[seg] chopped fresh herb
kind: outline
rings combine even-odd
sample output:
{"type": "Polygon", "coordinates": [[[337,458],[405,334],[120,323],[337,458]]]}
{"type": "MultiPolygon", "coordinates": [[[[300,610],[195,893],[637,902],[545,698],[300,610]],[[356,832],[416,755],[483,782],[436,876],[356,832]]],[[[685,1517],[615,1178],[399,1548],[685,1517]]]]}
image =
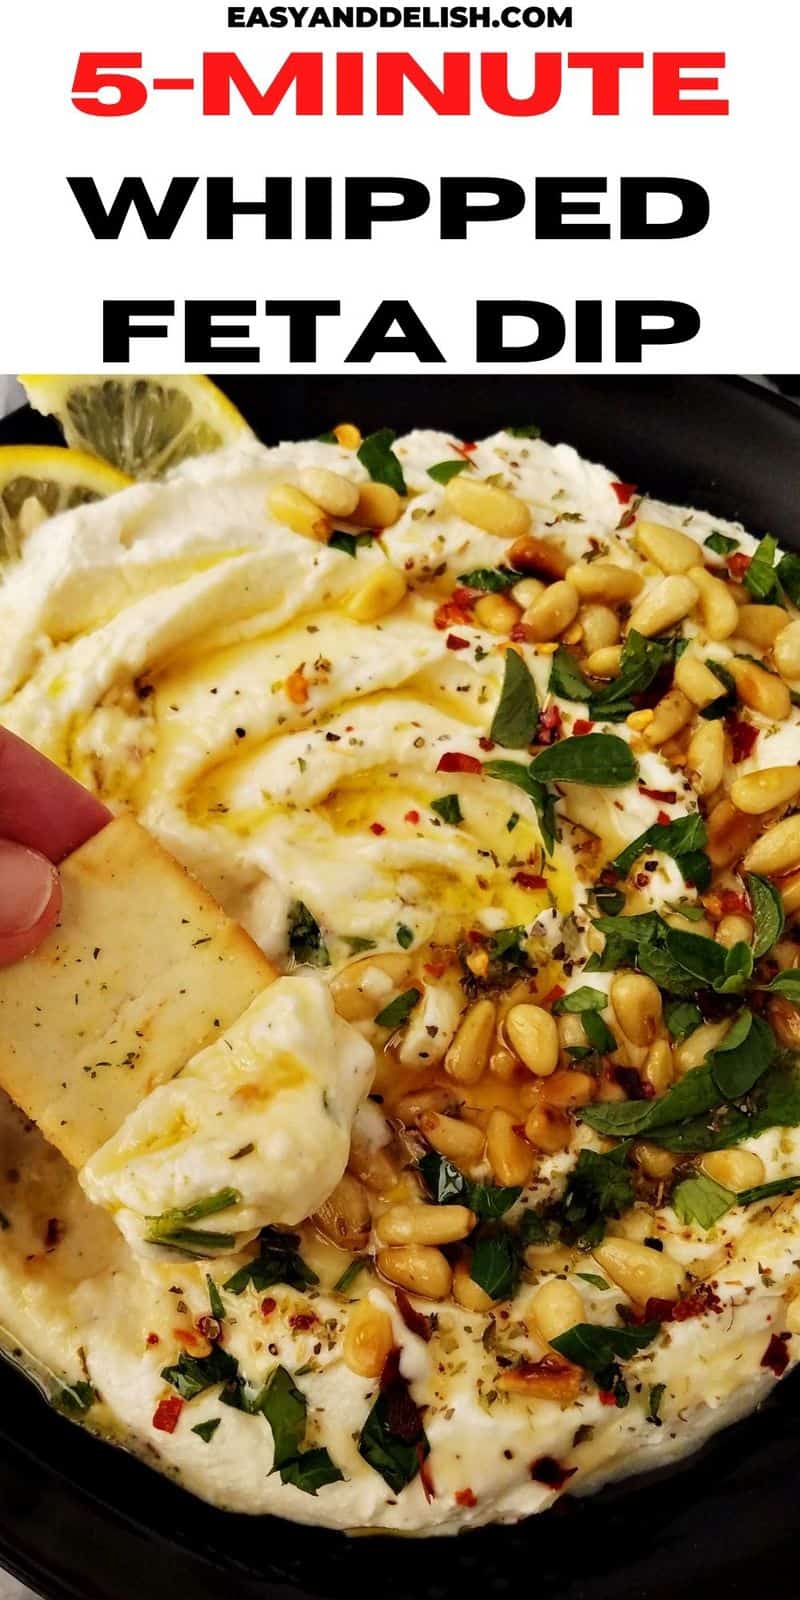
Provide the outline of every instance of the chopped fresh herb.
{"type": "Polygon", "coordinates": [[[51,1404],[57,1409],[69,1416],[84,1416],[97,1401],[98,1397],[92,1384],[83,1380],[79,1380],[74,1383],[65,1383],[57,1387],[49,1396],[51,1404]]]}
{"type": "Polygon", "coordinates": [[[206,1390],[218,1384],[227,1383],[238,1376],[238,1362],[217,1343],[207,1356],[195,1357],[183,1349],[176,1364],[161,1369],[161,1377],[174,1388],[184,1401],[189,1401],[206,1390]]]}
{"type": "Polygon", "coordinates": [[[707,832],[704,820],[698,811],[665,824],[654,824],[635,839],[615,858],[612,864],[621,877],[626,877],[642,854],[646,852],[662,853],[671,856],[681,867],[681,858],[689,856],[694,860],[698,852],[702,852],[707,842],[707,832]]]}
{"type": "Polygon", "coordinates": [[[736,1203],[742,1206],[748,1206],[762,1201],[780,1196],[790,1195],[800,1190],[800,1176],[791,1176],[782,1178],[738,1192],[735,1197],[736,1203]]]}
{"type": "Polygon", "coordinates": [[[646,639],[634,630],[630,632],[623,647],[619,675],[591,697],[589,707],[592,720],[621,721],[635,709],[633,696],[643,694],[651,685],[658,674],[674,656],[673,646],[655,639],[646,639]]]}
{"type": "Polygon", "coordinates": [[[512,1208],[520,1198],[522,1191],[520,1187],[487,1185],[476,1183],[469,1183],[465,1204],[483,1221],[498,1220],[512,1208]]]}
{"type": "Polygon", "coordinates": [[[350,1289],[363,1270],[368,1266],[368,1257],[362,1256],[353,1259],[333,1286],[334,1292],[344,1294],[350,1289]]]}
{"type": "Polygon", "coordinates": [[[504,430],[509,436],[513,437],[529,439],[540,439],[542,432],[541,428],[538,424],[532,423],[517,425],[509,425],[504,430]]]}
{"type": "Polygon", "coordinates": [[[602,1011],[609,1005],[608,995],[602,991],[588,986],[582,986],[576,990],[559,998],[552,1006],[553,1015],[560,1015],[566,1013],[583,1013],[587,1011],[602,1011]]]}
{"type": "Polygon", "coordinates": [[[297,963],[326,968],[330,963],[330,956],[320,926],[311,912],[299,899],[290,907],[288,923],[288,941],[290,953],[297,963]]]}
{"type": "Polygon", "coordinates": [[[289,1484],[304,1492],[315,1496],[319,1489],[331,1483],[343,1481],[343,1474],[333,1461],[325,1447],[317,1447],[302,1452],[299,1456],[284,1463],[280,1470],[281,1481],[285,1484],[289,1484]]]}
{"type": "Polygon", "coordinates": [[[565,646],[559,646],[553,656],[548,687],[548,692],[563,699],[581,702],[589,701],[592,696],[592,691],[583,674],[574,655],[565,646]]]}
{"type": "Polygon", "coordinates": [[[505,759],[498,759],[484,763],[482,771],[485,775],[514,785],[522,790],[532,802],[536,811],[543,843],[548,855],[552,855],[556,840],[555,821],[555,801],[545,784],[533,778],[530,767],[505,759]]]}
{"type": "Polygon", "coordinates": [[[581,1150],[575,1167],[570,1175],[563,1198],[554,1209],[553,1215],[558,1224],[560,1237],[567,1243],[597,1244],[604,1236],[606,1219],[619,1217],[634,1202],[634,1188],[627,1166],[627,1151],[624,1145],[602,1155],[590,1150],[581,1150]]]}
{"type": "Polygon", "coordinates": [[[676,1042],[680,1043],[699,1027],[703,1022],[702,1014],[697,1006],[690,1001],[667,1001],[664,1010],[664,1016],[669,1033],[676,1042]]]}
{"type": "Polygon", "coordinates": [[[328,548],[332,548],[340,551],[355,559],[360,548],[370,547],[374,545],[374,539],[371,533],[354,534],[340,529],[335,529],[327,541],[328,548]]]}
{"type": "Polygon", "coordinates": [[[791,969],[778,973],[768,986],[769,992],[776,993],[796,1004],[800,1004],[800,970],[791,969]]]}
{"type": "Polygon", "coordinates": [[[213,1418],[192,1427],[191,1431],[202,1439],[204,1443],[208,1444],[220,1425],[221,1418],[213,1418]]]}
{"type": "Polygon", "coordinates": [[[402,466],[392,448],[396,436],[393,430],[386,428],[374,432],[364,439],[357,452],[358,459],[365,468],[373,481],[386,484],[395,490],[400,496],[405,496],[407,491],[402,466]]]}
{"type": "Polygon", "coordinates": [[[616,916],[622,911],[625,905],[625,895],[623,891],[604,884],[597,884],[593,890],[593,896],[598,908],[604,916],[616,916]]]}
{"type": "Polygon", "coordinates": [[[740,541],[723,534],[716,530],[704,540],[704,545],[715,553],[724,558],[739,548],[740,541]]]}
{"type": "Polygon", "coordinates": [[[636,761],[628,745],[622,740],[612,735],[600,734],[589,734],[585,736],[566,738],[541,751],[531,763],[529,772],[538,782],[572,782],[605,787],[621,787],[636,778],[638,769],[636,761]]]}
{"type": "Polygon", "coordinates": [[[398,944],[404,949],[410,948],[414,941],[414,932],[407,925],[399,924],[396,930],[396,939],[398,944]]]}
{"type": "Polygon", "coordinates": [[[307,1404],[305,1397],[297,1388],[287,1370],[283,1366],[277,1365],[268,1379],[258,1398],[257,1406],[270,1426],[273,1437],[273,1471],[279,1471],[285,1464],[298,1456],[306,1432],[307,1404]]]}
{"type": "Polygon", "coordinates": [[[336,435],[333,431],[327,431],[316,437],[318,442],[335,445],[339,442],[336,435]]]}
{"type": "Polygon", "coordinates": [[[480,568],[460,575],[457,582],[464,587],[490,593],[504,592],[513,587],[525,577],[524,573],[505,566],[495,568],[480,568]]]}
{"type": "Polygon", "coordinates": [[[776,576],[781,588],[795,606],[800,607],[800,556],[792,552],[783,555],[776,569],[776,576]]]}
{"type": "Polygon", "coordinates": [[[407,1382],[399,1372],[399,1355],[395,1353],[389,1359],[382,1375],[380,1391],[366,1419],[358,1443],[359,1454],[385,1481],[394,1494],[399,1494],[416,1476],[430,1449],[419,1410],[413,1400],[407,1382]]]}
{"type": "Polygon", "coordinates": [[[397,1029],[405,1023],[421,997],[421,990],[412,987],[387,1004],[374,1018],[377,1025],[392,1030],[397,1029]]]}
{"type": "Polygon", "coordinates": [[[458,825],[463,821],[463,817],[458,796],[455,792],[431,801],[431,809],[445,822],[451,825],[458,825]]]}
{"type": "Polygon", "coordinates": [[[532,741],[537,730],[539,715],[539,704],[535,684],[528,667],[514,649],[508,649],[505,654],[504,675],[500,698],[490,728],[490,738],[503,748],[522,749],[532,741]]]}
{"type": "Polygon", "coordinates": [[[515,1236],[506,1228],[478,1234],[474,1247],[469,1275],[493,1301],[511,1298],[515,1291],[520,1269],[519,1252],[515,1236]]]}
{"type": "Polygon", "coordinates": [[[610,1054],[616,1051],[618,1047],[618,1043],[613,1033],[597,1010],[586,1009],[581,1015],[582,1024],[587,1038],[593,1050],[600,1054],[610,1054]]]}
{"type": "Polygon", "coordinates": [[[513,811],[506,822],[506,830],[509,832],[513,832],[520,820],[519,813],[513,811]]]}
{"type": "Polygon", "coordinates": [[[661,1425],[660,1412],[663,1399],[666,1389],[666,1383],[661,1382],[651,1386],[649,1390],[647,1420],[659,1426],[661,1425]]]}
{"type": "Polygon", "coordinates": [[[605,1279],[598,1275],[591,1273],[577,1272],[576,1276],[583,1281],[587,1282],[591,1286],[601,1291],[606,1291],[611,1287],[605,1279]]]}
{"type": "Polygon", "coordinates": [[[222,1322],[225,1318],[225,1308],[219,1290],[218,1286],[210,1274],[206,1274],[206,1280],[209,1299],[210,1313],[216,1320],[222,1322]]]}
{"type": "Polygon", "coordinates": [[[702,1174],[685,1180],[676,1186],[672,1195],[672,1204],[681,1223],[686,1224],[696,1223],[707,1231],[736,1204],[736,1194],[706,1175],[702,1174]]]}
{"type": "Polygon", "coordinates": [[[753,956],[756,961],[764,956],[780,938],[784,927],[785,918],[780,894],[773,884],[765,878],[752,874],[746,874],[745,881],[754,919],[753,956]]]}
{"type": "Polygon", "coordinates": [[[722,664],[710,658],[706,658],[705,664],[721,684],[723,692],[715,699],[699,710],[699,715],[705,720],[711,721],[723,719],[735,714],[737,704],[738,694],[735,678],[722,664]]]}
{"type": "Polygon", "coordinates": [[[344,940],[353,954],[365,952],[376,948],[376,941],[371,939],[359,936],[345,936],[344,940]]]}
{"type": "Polygon", "coordinates": [[[777,539],[767,534],[760,542],[752,559],[744,574],[744,585],[755,599],[762,602],[771,599],[777,587],[778,579],[774,564],[778,548],[777,539]]]}
{"type": "Polygon", "coordinates": [[[465,459],[446,460],[436,464],[427,470],[429,477],[439,484],[445,485],[453,478],[471,467],[471,463],[465,459]]]}
{"type": "Polygon", "coordinates": [[[496,1187],[473,1182],[465,1177],[454,1164],[432,1150],[419,1161],[419,1169],[431,1197],[438,1204],[460,1203],[466,1206],[484,1221],[498,1220],[519,1200],[522,1190],[518,1187],[496,1187]]]}
{"type": "Polygon", "coordinates": [[[550,1341],[553,1348],[568,1360],[590,1372],[596,1378],[600,1377],[617,1362],[630,1359],[654,1341],[660,1330],[659,1322],[650,1322],[637,1327],[632,1326],[610,1327],[588,1324],[578,1324],[550,1341]]]}
{"type": "Polygon", "coordinates": [[[146,1241],[202,1255],[215,1250],[230,1250],[235,1243],[235,1234],[193,1228],[191,1224],[229,1209],[238,1204],[242,1198],[238,1189],[226,1188],[214,1194],[198,1200],[185,1207],[169,1210],[156,1217],[148,1217],[146,1231],[144,1236],[146,1241]]]}
{"type": "Polygon", "coordinates": [[[259,1254],[236,1272],[223,1286],[226,1291],[239,1296],[250,1284],[259,1293],[276,1284],[284,1284],[301,1290],[318,1282],[318,1278],[297,1253],[298,1235],[265,1228],[260,1237],[259,1254]]]}

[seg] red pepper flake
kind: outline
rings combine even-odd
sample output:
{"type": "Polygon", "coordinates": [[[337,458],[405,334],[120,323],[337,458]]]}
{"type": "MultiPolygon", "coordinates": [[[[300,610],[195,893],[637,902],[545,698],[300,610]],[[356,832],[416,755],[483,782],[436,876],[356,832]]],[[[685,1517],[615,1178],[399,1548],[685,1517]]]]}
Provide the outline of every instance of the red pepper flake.
{"type": "Polygon", "coordinates": [[[649,874],[645,871],[641,871],[635,875],[634,882],[635,887],[643,890],[649,887],[650,881],[649,874]]]}
{"type": "Polygon", "coordinates": [[[675,804],[677,800],[677,790],[670,790],[650,788],[641,783],[638,784],[639,792],[656,802],[662,802],[665,804],[675,804]]]}
{"type": "Polygon", "coordinates": [[[562,729],[562,716],[558,706],[554,705],[545,709],[540,716],[536,734],[536,742],[545,745],[553,744],[560,736],[562,729]]]}
{"type": "Polygon", "coordinates": [[[488,752],[492,751],[495,747],[495,742],[486,736],[481,736],[478,741],[480,747],[483,751],[488,752]]]}
{"type": "Polygon", "coordinates": [[[738,763],[748,758],[752,752],[759,735],[759,729],[750,723],[736,718],[726,720],[726,727],[732,743],[732,760],[734,764],[738,763]]]}
{"type": "Polygon", "coordinates": [[[637,492],[637,485],[617,481],[612,481],[610,485],[616,496],[620,504],[627,504],[637,492]]]}
{"type": "Polygon", "coordinates": [[[443,975],[449,964],[447,960],[438,960],[440,961],[429,962],[424,964],[424,971],[431,976],[438,979],[443,975]]]}
{"type": "Polygon", "coordinates": [[[467,1487],[456,1492],[454,1497],[456,1504],[466,1507],[471,1508],[477,1505],[477,1498],[471,1488],[467,1487]]]}
{"type": "Polygon", "coordinates": [[[668,826],[670,822],[669,814],[665,810],[661,809],[657,813],[657,823],[662,826],[668,826]]]}
{"type": "Polygon", "coordinates": [[[741,582],[751,563],[752,557],[742,552],[738,552],[733,554],[728,558],[727,565],[730,575],[736,582],[741,582]]]}
{"type": "Polygon", "coordinates": [[[184,1402],[180,1397],[175,1396],[160,1400],[152,1419],[152,1425],[154,1429],[170,1434],[174,1433],[183,1408],[184,1402]]]}
{"type": "Polygon", "coordinates": [[[376,821],[370,824],[370,830],[374,835],[379,836],[385,833],[386,829],[384,825],[376,821]]]}
{"type": "Polygon", "coordinates": [[[482,769],[482,764],[477,758],[461,752],[451,751],[442,755],[436,767],[436,772],[445,772],[480,773],[482,769]]]}
{"type": "Polygon", "coordinates": [[[447,635],[446,646],[450,651],[459,651],[469,648],[469,641],[453,633],[447,635]]]}
{"type": "Polygon", "coordinates": [[[744,892],[739,892],[729,889],[723,889],[719,894],[721,915],[740,915],[749,916],[752,911],[752,906],[748,895],[744,892]]]}
{"type": "Polygon", "coordinates": [[[591,732],[594,726],[594,722],[588,719],[578,718],[573,725],[573,735],[577,737],[585,736],[591,732]]]}
{"type": "Polygon", "coordinates": [[[789,1353],[787,1347],[788,1342],[791,1338],[791,1333],[785,1332],[779,1335],[773,1334],[765,1351],[760,1363],[761,1367],[771,1370],[776,1377],[781,1377],[789,1364],[789,1353]]]}
{"type": "Polygon", "coordinates": [[[405,821],[411,824],[418,824],[420,820],[420,815],[419,811],[412,809],[407,812],[404,817],[405,821]]]}
{"type": "Polygon", "coordinates": [[[267,1297],[261,1301],[260,1307],[260,1311],[263,1317],[268,1318],[275,1311],[277,1303],[275,1299],[271,1297],[267,1297]]]}
{"type": "Polygon", "coordinates": [[[652,1298],[647,1301],[643,1316],[643,1321],[674,1322],[683,1322],[707,1314],[722,1314],[724,1307],[713,1284],[704,1282],[700,1284],[688,1294],[675,1301],[652,1298]]]}
{"type": "Polygon", "coordinates": [[[513,882],[523,888],[531,891],[544,889],[547,885],[546,879],[541,875],[520,871],[514,875],[513,882]]]}
{"type": "Polygon", "coordinates": [[[434,623],[437,630],[444,631],[455,625],[468,626],[472,624],[471,609],[478,596],[463,588],[456,591],[451,599],[440,604],[434,615],[434,623]],[[456,594],[463,596],[461,600],[456,600],[456,594]]]}
{"type": "Polygon", "coordinates": [[[543,1456],[534,1461],[530,1468],[530,1475],[533,1480],[556,1490],[561,1490],[569,1479],[577,1472],[577,1468],[568,1469],[564,1467],[554,1458],[550,1456],[543,1456]]]}
{"type": "Polygon", "coordinates": [[[291,1327],[298,1331],[306,1331],[312,1327],[318,1320],[317,1315],[312,1311],[307,1312],[297,1313],[291,1314],[288,1320],[291,1327]]]}
{"type": "Polygon", "coordinates": [[[542,999],[540,1003],[544,1005],[552,1004],[563,997],[566,991],[563,986],[557,984],[552,987],[542,999]]]}
{"type": "Polygon", "coordinates": [[[146,1342],[147,1346],[154,1346],[160,1344],[160,1337],[154,1332],[147,1333],[146,1342]]]}
{"type": "Polygon", "coordinates": [[[531,631],[528,625],[521,621],[514,624],[509,632],[509,638],[512,643],[533,643],[531,631]]]}
{"type": "Polygon", "coordinates": [[[432,1336],[432,1329],[431,1320],[413,1306],[409,1298],[399,1286],[395,1291],[395,1297],[397,1306],[403,1321],[408,1328],[425,1342],[429,1342],[432,1336]]]}

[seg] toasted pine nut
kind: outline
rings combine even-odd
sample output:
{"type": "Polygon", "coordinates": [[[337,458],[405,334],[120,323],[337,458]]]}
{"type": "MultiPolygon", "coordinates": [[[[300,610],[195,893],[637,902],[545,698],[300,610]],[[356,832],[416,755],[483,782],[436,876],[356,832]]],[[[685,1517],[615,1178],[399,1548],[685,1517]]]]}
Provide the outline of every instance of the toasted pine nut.
{"type": "Polygon", "coordinates": [[[463,1018],[445,1057],[445,1069],[448,1075],[460,1083],[474,1083],[482,1076],[487,1064],[496,1022],[496,1010],[491,1000],[481,1000],[472,1006],[463,1018]]]}
{"type": "Polygon", "coordinates": [[[390,1245],[410,1244],[439,1245],[448,1244],[467,1237],[474,1227],[476,1219],[474,1213],[465,1206],[454,1204],[420,1204],[412,1205],[398,1204],[389,1207],[376,1221],[376,1233],[380,1243],[390,1245]]]}
{"type": "Polygon", "coordinates": [[[469,1264],[465,1261],[461,1260],[456,1263],[453,1273],[452,1294],[457,1303],[466,1309],[480,1313],[488,1311],[493,1303],[490,1296],[471,1278],[469,1264]]]}
{"type": "Polygon", "coordinates": [[[579,603],[578,594],[569,582],[557,581],[548,587],[544,592],[523,615],[523,621],[533,642],[547,642],[555,639],[571,624],[577,614],[579,603]]]}
{"type": "Polygon", "coordinates": [[[515,1131],[513,1118],[509,1112],[496,1107],[489,1116],[486,1137],[487,1156],[493,1173],[499,1184],[512,1187],[524,1185],[530,1180],[535,1164],[534,1150],[515,1131]]]}
{"type": "Polygon", "coordinates": [[[346,964],[331,981],[330,990],[338,1014],[347,1022],[371,1020],[393,994],[401,992],[411,975],[413,963],[408,955],[399,951],[371,954],[346,964]]]}
{"type": "Polygon", "coordinates": [[[525,1311],[525,1320],[534,1336],[538,1333],[547,1344],[584,1320],[584,1302],[581,1294],[574,1286],[563,1279],[553,1278],[538,1288],[527,1304],[525,1311]]]}
{"type": "Polygon", "coordinates": [[[686,576],[671,575],[660,580],[640,601],[631,614],[628,628],[649,638],[679,623],[692,611],[699,597],[697,586],[686,576]]]}
{"type": "Polygon", "coordinates": [[[796,814],[778,822],[768,829],[751,847],[745,857],[745,865],[748,871],[761,875],[772,876],[788,873],[800,866],[800,814],[796,814]]]}
{"type": "Polygon", "coordinates": [[[507,553],[508,562],[516,570],[553,579],[561,579],[565,576],[569,561],[561,546],[549,538],[541,538],[531,535],[527,535],[518,539],[512,544],[507,553]]]}
{"type": "Polygon", "coordinates": [[[800,945],[790,939],[781,939],[773,948],[770,954],[770,960],[774,961],[779,971],[796,970],[800,965],[800,945]]]}
{"type": "Polygon", "coordinates": [[[754,771],[733,781],[730,791],[730,798],[739,810],[752,815],[760,815],[770,810],[787,805],[800,793],[800,767],[780,766],[754,771]]]}
{"type": "Polygon", "coordinates": [[[715,936],[716,941],[726,948],[731,948],[737,943],[751,943],[753,936],[753,921],[748,917],[734,914],[723,917],[717,925],[715,936]]]}
{"type": "Polygon", "coordinates": [[[335,1188],[311,1219],[314,1224],[325,1237],[341,1248],[357,1252],[364,1249],[368,1241],[371,1225],[371,1211],[368,1196],[362,1184],[351,1174],[345,1173],[335,1188]]]}
{"type": "Polygon", "coordinates": [[[780,1044],[790,1049],[796,1050],[800,1049],[800,1009],[782,996],[775,995],[770,998],[767,1009],[768,1020],[780,1044]]]}
{"type": "Polygon", "coordinates": [[[605,1241],[593,1250],[594,1258],[607,1275],[638,1305],[645,1305],[648,1299],[676,1300],[680,1294],[685,1275],[683,1267],[664,1251],[658,1252],[637,1241],[620,1237],[607,1237],[605,1241]]]}
{"type": "Polygon", "coordinates": [[[541,1101],[533,1106],[526,1119],[525,1126],[525,1138],[537,1149],[544,1153],[551,1154],[568,1147],[571,1141],[572,1125],[568,1116],[560,1109],[541,1101]]]}
{"type": "Polygon", "coordinates": [[[483,1152],[484,1136],[480,1129],[460,1120],[433,1112],[426,1112],[419,1119],[420,1130],[433,1148],[459,1166],[464,1165],[468,1167],[479,1161],[483,1152]]]}
{"type": "Polygon", "coordinates": [[[396,1246],[379,1250],[376,1257],[378,1269],[387,1280],[413,1293],[432,1300],[442,1300],[449,1294],[452,1281],[452,1273],[449,1262],[440,1250],[429,1246],[412,1244],[405,1246],[396,1246]]]}
{"type": "Polygon", "coordinates": [[[373,1305],[368,1299],[363,1299],[354,1306],[347,1323],[342,1348],[343,1359],[348,1368],[359,1376],[371,1378],[379,1377],[394,1343],[392,1323],[389,1314],[381,1308],[373,1305]]]}
{"type": "Polygon", "coordinates": [[[361,526],[372,528],[384,528],[392,526],[398,521],[404,505],[397,492],[389,485],[376,482],[369,482],[359,486],[358,502],[351,519],[361,526]]]}
{"type": "Polygon", "coordinates": [[[444,1085],[434,1085],[427,1088],[423,1087],[409,1092],[398,1100],[394,1107],[394,1113],[405,1126],[417,1126],[420,1118],[427,1110],[445,1114],[452,1113],[457,1107],[456,1092],[444,1085]]]}
{"type": "Polygon", "coordinates": [[[782,607],[773,605],[748,605],[739,608],[736,632],[738,636],[764,650],[772,648],[778,635],[786,628],[787,613],[782,607]]]}
{"type": "Polygon", "coordinates": [[[703,1156],[700,1162],[701,1169],[716,1182],[736,1192],[758,1186],[764,1182],[765,1174],[764,1163],[757,1154],[741,1149],[729,1149],[709,1153],[703,1156]]]}
{"type": "Polygon", "coordinates": [[[780,885],[781,897],[784,911],[787,918],[794,919],[800,909],[800,870],[785,877],[780,885]]]}
{"type": "Polygon", "coordinates": [[[621,670],[621,662],[622,648],[619,644],[602,647],[594,651],[587,658],[584,664],[587,671],[591,676],[610,679],[617,677],[621,670]]]}
{"type": "Polygon", "coordinates": [[[658,748],[678,733],[694,716],[694,706],[680,688],[672,687],[655,706],[652,719],[646,727],[643,734],[643,741],[647,747],[653,749],[658,748]]]}
{"type": "Polygon", "coordinates": [[[497,1045],[491,1054],[489,1062],[489,1071],[503,1081],[507,1081],[514,1077],[518,1065],[516,1056],[503,1045],[497,1045]]]}
{"type": "Polygon", "coordinates": [[[501,594],[486,594],[479,599],[473,609],[474,619],[479,625],[489,631],[506,636],[519,620],[521,611],[514,601],[501,594]]]}
{"type": "Polygon", "coordinates": [[[625,1035],[635,1046],[648,1047],[653,1043],[661,1024],[662,1014],[662,1003],[660,991],[655,983],[645,975],[633,972],[619,972],[612,981],[610,992],[614,1012],[625,1035]]]}
{"type": "Polygon", "coordinates": [[[642,732],[650,726],[654,720],[654,713],[652,709],[644,708],[630,713],[626,720],[627,725],[635,732],[642,732]]]}
{"type": "Polygon", "coordinates": [[[663,1181],[669,1178],[676,1164],[676,1157],[658,1146],[645,1141],[637,1141],[632,1148],[633,1160],[647,1176],[656,1181],[663,1181]]]}
{"type": "Polygon", "coordinates": [[[615,563],[598,560],[589,562],[577,562],[568,569],[567,578],[582,599],[618,604],[631,601],[642,591],[643,583],[640,574],[632,569],[623,567],[615,563]]]}
{"type": "Polygon", "coordinates": [[[703,709],[725,693],[723,685],[710,668],[690,647],[682,654],[675,667],[674,682],[696,707],[703,709]]]}
{"type": "Polygon", "coordinates": [[[666,1038],[658,1038],[653,1043],[648,1052],[642,1071],[643,1078],[653,1089],[656,1095],[663,1095],[671,1085],[674,1076],[672,1054],[669,1042],[666,1038]]]}
{"type": "Polygon", "coordinates": [[[540,1084],[536,1086],[541,1103],[555,1108],[569,1109],[589,1104],[594,1098],[596,1081],[591,1074],[567,1067],[558,1070],[540,1084]]]}
{"type": "Polygon", "coordinates": [[[789,623],[776,637],[773,644],[773,652],[775,663],[782,676],[790,681],[800,680],[800,619],[789,623]]]}
{"type": "Polygon", "coordinates": [[[342,448],[354,451],[358,449],[362,442],[362,434],[356,425],[344,423],[336,426],[333,430],[338,443],[342,448]]]}
{"type": "Polygon", "coordinates": [[[729,1031],[731,1026],[730,1019],[719,1022],[702,1024],[677,1046],[674,1052],[674,1065],[679,1076],[683,1076],[689,1071],[704,1064],[708,1055],[719,1046],[729,1031]]]}
{"type": "Polygon", "coordinates": [[[387,562],[373,570],[361,587],[346,603],[346,610],[354,620],[364,623],[373,622],[388,614],[398,606],[405,596],[407,587],[404,576],[394,567],[387,562]]]}
{"type": "Polygon", "coordinates": [[[289,483],[279,483],[269,492],[268,509],[274,519],[297,533],[320,542],[326,542],[331,530],[330,521],[318,505],[299,489],[289,483]]]}
{"type": "Polygon", "coordinates": [[[752,659],[734,657],[728,664],[728,669],[735,681],[738,695],[745,705],[771,720],[781,721],[789,716],[791,708],[790,691],[782,679],[767,671],[752,659]]]}
{"type": "Polygon", "coordinates": [[[515,540],[526,534],[530,524],[530,512],[526,503],[516,495],[507,490],[466,475],[460,475],[451,479],[445,488],[443,498],[448,509],[458,517],[483,531],[497,536],[515,540]]]}
{"type": "Polygon", "coordinates": [[[685,574],[698,563],[698,544],[687,535],[668,526],[646,521],[638,521],[635,530],[636,543],[646,557],[667,574],[685,574]]]}
{"type": "Polygon", "coordinates": [[[699,565],[690,569],[689,576],[699,593],[699,607],[706,633],[711,640],[718,641],[725,640],[738,630],[739,609],[733,596],[722,580],[712,575],[705,567],[699,565]]]}
{"type": "Polygon", "coordinates": [[[504,1020],[505,1031],[509,1042],[526,1067],[538,1076],[543,1077],[549,1076],[557,1069],[559,1050],[559,1038],[556,1022],[550,1013],[536,1005],[524,1003],[511,1007],[504,1020]]]}
{"type": "Polygon", "coordinates": [[[512,588],[511,594],[516,603],[524,610],[532,606],[539,597],[545,592],[546,584],[537,578],[524,578],[512,588]]]}
{"type": "Polygon", "coordinates": [[[589,657],[599,650],[616,645],[620,638],[620,624],[616,613],[608,606],[597,603],[589,603],[582,606],[578,614],[578,620],[582,628],[584,650],[589,657]]]}
{"type": "Polygon", "coordinates": [[[347,518],[355,511],[359,496],[359,488],[342,475],[325,468],[309,467],[299,471],[299,485],[304,494],[331,517],[347,518]]]}
{"type": "Polygon", "coordinates": [[[703,798],[715,792],[721,785],[724,773],[725,749],[725,736],[723,722],[718,719],[711,721],[700,720],[689,741],[686,772],[690,783],[697,794],[703,798]]]}
{"type": "Polygon", "coordinates": [[[714,807],[707,819],[707,853],[713,865],[718,868],[729,867],[743,855],[758,830],[758,820],[739,811],[728,798],[723,798],[714,807]]]}

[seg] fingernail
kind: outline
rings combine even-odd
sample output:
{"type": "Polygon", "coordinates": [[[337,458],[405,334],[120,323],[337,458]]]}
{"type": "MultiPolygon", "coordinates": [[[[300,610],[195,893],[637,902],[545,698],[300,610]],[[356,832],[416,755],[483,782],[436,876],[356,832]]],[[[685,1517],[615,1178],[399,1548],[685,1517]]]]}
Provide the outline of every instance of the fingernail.
{"type": "Polygon", "coordinates": [[[22,846],[3,841],[0,845],[0,934],[22,933],[33,927],[43,915],[53,895],[56,876],[52,864],[39,854],[22,846]]]}

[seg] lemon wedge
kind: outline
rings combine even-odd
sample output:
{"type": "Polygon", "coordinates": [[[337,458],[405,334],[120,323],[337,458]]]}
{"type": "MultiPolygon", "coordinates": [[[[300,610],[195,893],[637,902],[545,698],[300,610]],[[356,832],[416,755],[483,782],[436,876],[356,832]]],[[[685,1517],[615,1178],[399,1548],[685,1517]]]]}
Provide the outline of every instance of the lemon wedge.
{"type": "Polygon", "coordinates": [[[104,498],[131,485],[132,480],[113,467],[82,451],[46,446],[0,446],[0,562],[7,564],[19,558],[26,539],[41,522],[63,511],[104,498]]]}
{"type": "Polygon", "coordinates": [[[21,377],[30,403],[37,411],[57,417],[69,446],[88,451],[136,479],[155,479],[184,459],[213,452],[237,438],[253,436],[248,426],[235,407],[209,379],[199,375],[164,377],[128,375],[97,376],[25,375],[21,377]]]}

